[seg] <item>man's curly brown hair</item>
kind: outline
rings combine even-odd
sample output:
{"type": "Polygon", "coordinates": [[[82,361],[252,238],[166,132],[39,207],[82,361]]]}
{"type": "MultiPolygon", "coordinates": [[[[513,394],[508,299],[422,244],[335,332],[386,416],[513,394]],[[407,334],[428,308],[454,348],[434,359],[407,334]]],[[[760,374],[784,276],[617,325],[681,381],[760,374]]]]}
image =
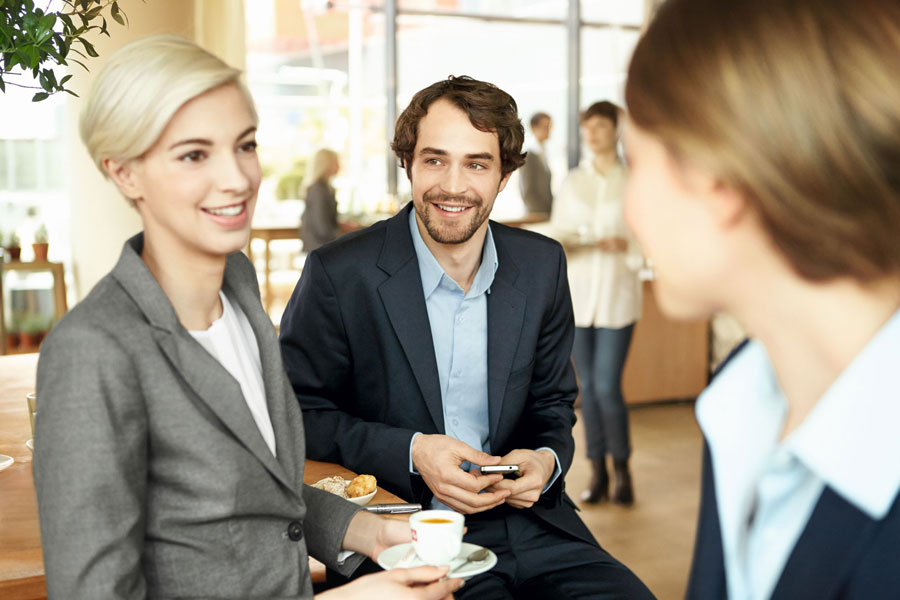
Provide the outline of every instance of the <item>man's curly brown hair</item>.
{"type": "Polygon", "coordinates": [[[524,163],[526,155],[521,152],[524,139],[524,128],[519,118],[515,100],[508,94],[493,84],[477,80],[467,76],[451,77],[445,80],[439,81],[416,93],[410,103],[397,120],[392,148],[409,176],[416,142],[419,121],[425,116],[431,104],[441,98],[448,100],[468,115],[471,124],[480,131],[497,133],[499,142],[502,176],[506,176],[524,163]]]}

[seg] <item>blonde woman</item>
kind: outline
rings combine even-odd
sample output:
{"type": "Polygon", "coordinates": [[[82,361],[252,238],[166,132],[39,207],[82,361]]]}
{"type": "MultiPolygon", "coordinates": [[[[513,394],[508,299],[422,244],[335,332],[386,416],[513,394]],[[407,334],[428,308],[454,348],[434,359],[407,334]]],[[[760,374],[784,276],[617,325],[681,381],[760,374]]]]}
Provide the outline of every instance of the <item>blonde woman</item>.
{"type": "Polygon", "coordinates": [[[343,232],[339,223],[335,191],[331,184],[331,180],[340,170],[339,156],[335,151],[325,148],[316,151],[312,159],[310,169],[305,182],[305,207],[301,218],[300,235],[305,253],[309,252],[337,238],[343,232]]]}
{"type": "Polygon", "coordinates": [[[623,195],[627,171],[618,151],[620,108],[608,100],[591,104],[580,116],[582,137],[591,154],[580,165],[569,173],[553,206],[551,217],[552,231],[565,245],[576,329],[572,355],[580,385],[586,442],[586,454],[592,468],[591,482],[581,495],[581,501],[592,504],[612,499],[615,503],[629,505],[634,501],[633,485],[628,464],[631,453],[628,414],[622,390],[622,375],[635,324],[641,314],[642,290],[638,275],[642,257],[625,224],[622,208],[623,195]],[[607,455],[613,460],[615,487],[610,497],[607,455]]]}
{"type": "MultiPolygon", "coordinates": [[[[409,539],[408,527],[362,512],[345,500],[302,484],[305,457],[302,418],[283,369],[275,333],[261,307],[255,273],[241,250],[246,244],[260,180],[255,137],[257,118],[238,71],[186,40],[172,36],[154,36],[134,42],[112,55],[97,77],[81,114],[81,136],[95,162],[140,214],[144,231],[127,242],[117,265],[56,327],[41,349],[37,387],[42,413],[36,425],[35,475],[48,591],[50,598],[230,597],[312,597],[308,552],[338,571],[351,572],[365,554],[374,558],[383,548],[409,539]]],[[[380,573],[322,595],[337,598],[376,597],[443,598],[456,589],[459,580],[430,583],[445,574],[445,568],[380,573]]]]}
{"type": "Polygon", "coordinates": [[[674,318],[699,318],[723,310],[736,316],[753,337],[722,369],[697,401],[696,412],[705,441],[702,499],[689,598],[825,600],[900,598],[900,434],[900,80],[900,3],[881,0],[731,0],[667,0],[633,54],[625,93],[631,121],[625,139],[631,174],[626,197],[626,218],[657,271],[656,289],[662,308],[674,318]]]}

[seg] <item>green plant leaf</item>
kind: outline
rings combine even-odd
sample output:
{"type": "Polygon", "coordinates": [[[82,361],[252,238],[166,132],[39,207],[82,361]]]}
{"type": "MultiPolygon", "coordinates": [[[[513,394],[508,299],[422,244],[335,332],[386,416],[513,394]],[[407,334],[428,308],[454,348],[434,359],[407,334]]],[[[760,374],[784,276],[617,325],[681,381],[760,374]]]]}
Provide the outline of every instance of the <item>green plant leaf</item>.
{"type": "Polygon", "coordinates": [[[79,38],[79,41],[81,41],[88,55],[95,58],[99,56],[99,55],[92,44],[83,38],[79,38]]]}
{"type": "Polygon", "coordinates": [[[60,86],[64,85],[67,81],[71,79],[73,75],[71,74],[66,74],[59,82],[60,86]]]}
{"type": "Polygon", "coordinates": [[[72,20],[70,15],[64,14],[59,15],[60,20],[62,20],[64,24],[64,31],[66,34],[70,34],[75,31],[76,28],[72,20]]]}
{"type": "Polygon", "coordinates": [[[42,101],[49,97],[48,93],[41,92],[35,94],[32,99],[32,102],[37,102],[42,101]]]}
{"type": "Polygon", "coordinates": [[[56,13],[50,13],[42,17],[39,21],[39,27],[49,30],[52,30],[55,25],[57,17],[56,13]]]}
{"type": "Polygon", "coordinates": [[[110,13],[112,18],[118,23],[124,27],[125,23],[120,10],[116,2],[111,3],[111,11],[110,13]]]}
{"type": "Polygon", "coordinates": [[[5,92],[6,90],[5,83],[2,78],[1,76],[0,78],[0,92],[6,93],[5,92]]]}

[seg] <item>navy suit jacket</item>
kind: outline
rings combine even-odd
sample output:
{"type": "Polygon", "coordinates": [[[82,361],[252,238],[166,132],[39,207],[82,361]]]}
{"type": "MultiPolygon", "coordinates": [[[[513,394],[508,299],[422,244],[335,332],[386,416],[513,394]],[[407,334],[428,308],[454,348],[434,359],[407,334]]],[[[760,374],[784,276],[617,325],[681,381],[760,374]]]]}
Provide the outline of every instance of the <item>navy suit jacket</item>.
{"type": "MultiPolygon", "coordinates": [[[[341,463],[356,472],[374,474],[382,485],[400,497],[427,504],[433,496],[420,477],[409,472],[409,445],[414,433],[441,434],[445,432],[439,379],[419,268],[408,224],[410,203],[394,217],[354,234],[348,235],[311,253],[282,319],[280,335],[285,366],[304,415],[309,458],[341,463]]],[[[572,433],[577,385],[570,359],[574,324],[563,250],[557,242],[537,234],[491,222],[499,263],[488,297],[488,393],[491,447],[496,456],[515,449],[549,447],[557,453],[564,474],[570,467],[575,447],[572,433]]],[[[565,495],[562,475],[531,510],[542,519],[579,538],[596,543],[575,512],[575,504],[565,495]]]]}
{"type": "MultiPolygon", "coordinates": [[[[880,521],[873,520],[826,485],[808,522],[790,556],[771,596],[772,600],[895,600],[900,598],[900,496],[895,502],[888,514],[880,521]]],[[[692,567],[686,598],[690,600],[707,600],[727,598],[726,575],[713,472],[709,448],[704,444],[700,513],[692,567]]],[[[729,358],[742,349],[743,343],[729,358]]]]}

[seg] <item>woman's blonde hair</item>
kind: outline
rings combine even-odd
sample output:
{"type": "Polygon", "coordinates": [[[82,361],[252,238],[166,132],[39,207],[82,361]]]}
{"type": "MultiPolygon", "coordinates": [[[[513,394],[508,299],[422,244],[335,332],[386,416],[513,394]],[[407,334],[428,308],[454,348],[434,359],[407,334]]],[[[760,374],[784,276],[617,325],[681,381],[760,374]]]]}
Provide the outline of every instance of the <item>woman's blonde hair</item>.
{"type": "Polygon", "coordinates": [[[340,156],[333,150],[326,148],[321,148],[313,156],[308,170],[304,179],[303,188],[304,192],[313,184],[323,180],[327,181],[329,175],[332,167],[340,156]]]}
{"type": "Polygon", "coordinates": [[[107,175],[102,163],[104,159],[130,160],[141,156],[152,147],[176,111],[188,101],[214,88],[231,83],[237,85],[245,96],[253,118],[257,120],[251,96],[240,78],[241,72],[189,40],[174,35],[162,34],[142,38],[126,45],[111,55],[94,80],[80,115],[80,135],[93,160],[103,174],[107,175]]]}
{"type": "Polygon", "coordinates": [[[900,274],[900,2],[879,0],[669,0],[662,5],[631,57],[625,96],[630,116],[636,125],[660,139],[676,160],[698,165],[741,192],[755,210],[772,240],[800,276],[813,281],[848,276],[863,282],[900,274]]]}

